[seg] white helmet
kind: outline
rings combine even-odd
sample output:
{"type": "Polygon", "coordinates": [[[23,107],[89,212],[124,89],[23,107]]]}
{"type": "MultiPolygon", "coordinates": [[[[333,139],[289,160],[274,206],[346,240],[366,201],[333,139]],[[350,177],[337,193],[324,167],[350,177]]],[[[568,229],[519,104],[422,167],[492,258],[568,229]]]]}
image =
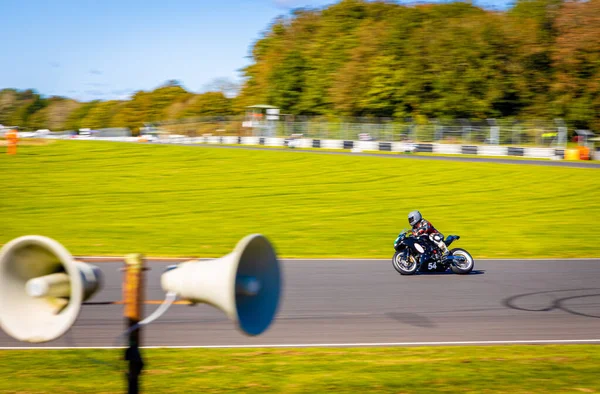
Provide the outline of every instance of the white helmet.
{"type": "Polygon", "coordinates": [[[422,216],[420,212],[418,210],[414,210],[416,211],[413,211],[408,214],[408,220],[410,225],[413,226],[422,220],[422,216]]]}

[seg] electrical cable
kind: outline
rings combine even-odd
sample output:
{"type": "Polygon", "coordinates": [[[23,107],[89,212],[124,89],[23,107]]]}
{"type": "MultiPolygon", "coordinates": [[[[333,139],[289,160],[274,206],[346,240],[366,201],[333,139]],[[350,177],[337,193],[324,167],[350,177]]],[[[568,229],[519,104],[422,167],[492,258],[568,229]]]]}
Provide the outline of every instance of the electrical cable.
{"type": "Polygon", "coordinates": [[[140,327],[148,324],[155,320],[164,314],[177,298],[177,293],[172,292],[168,292],[165,297],[163,302],[151,315],[134,325],[124,332],[117,337],[116,342],[116,346],[118,346],[118,342],[124,337],[128,335],[132,332],[136,330],[140,327]]]}

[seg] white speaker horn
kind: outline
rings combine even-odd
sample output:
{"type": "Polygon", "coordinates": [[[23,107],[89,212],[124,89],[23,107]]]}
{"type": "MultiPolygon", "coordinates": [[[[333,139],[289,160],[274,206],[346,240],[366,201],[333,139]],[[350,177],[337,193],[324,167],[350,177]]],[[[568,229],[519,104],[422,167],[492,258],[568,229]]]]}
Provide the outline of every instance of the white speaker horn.
{"type": "Polygon", "coordinates": [[[181,298],[197,303],[209,304],[223,311],[232,320],[237,323],[237,327],[244,333],[252,336],[261,334],[269,327],[278,310],[282,284],[281,270],[275,250],[267,238],[259,234],[253,234],[241,239],[231,253],[221,258],[213,260],[191,260],[171,267],[161,276],[161,283],[164,290],[178,294],[181,298]]]}
{"type": "Polygon", "coordinates": [[[59,338],[73,325],[79,313],[81,304],[102,287],[102,274],[98,267],[74,260],[71,254],[59,243],[51,238],[35,235],[29,235],[17,238],[4,245],[0,251],[0,325],[7,334],[18,340],[26,342],[46,342],[59,338]]]}

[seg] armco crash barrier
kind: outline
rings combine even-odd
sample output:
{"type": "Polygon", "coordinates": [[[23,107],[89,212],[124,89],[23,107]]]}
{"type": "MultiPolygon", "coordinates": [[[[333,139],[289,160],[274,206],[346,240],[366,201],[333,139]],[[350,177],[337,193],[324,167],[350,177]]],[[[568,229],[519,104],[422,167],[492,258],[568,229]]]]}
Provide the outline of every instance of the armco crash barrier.
{"type": "MultiPolygon", "coordinates": [[[[583,158],[580,149],[573,149],[533,147],[529,148],[500,146],[496,145],[471,145],[380,141],[354,140],[315,139],[307,138],[288,138],[247,136],[243,137],[235,136],[215,136],[187,137],[175,137],[156,139],[149,139],[137,137],[88,137],[80,139],[93,140],[162,144],[213,144],[275,146],[287,146],[291,148],[344,149],[355,152],[366,151],[431,153],[461,155],[462,154],[488,156],[519,156],[531,158],[564,159],[570,156],[572,161],[583,158]]],[[[57,137],[47,136],[43,138],[61,138],[57,137]]],[[[585,154],[589,158],[589,149],[585,154]]]]}
{"type": "MultiPolygon", "coordinates": [[[[556,158],[563,159],[565,152],[563,148],[545,148],[537,147],[527,148],[492,145],[470,145],[448,144],[422,143],[352,140],[313,139],[307,138],[248,137],[221,137],[224,142],[219,142],[219,138],[201,137],[181,139],[189,143],[205,144],[234,143],[245,145],[286,146],[292,148],[341,149],[351,150],[356,152],[365,151],[434,153],[459,155],[463,154],[489,156],[521,156],[531,158],[544,158],[551,159],[556,158]],[[233,138],[226,142],[228,138],[233,138]]],[[[171,140],[178,140],[174,138],[165,143],[179,143],[171,140]]],[[[155,141],[162,144],[162,141],[155,141]]]]}

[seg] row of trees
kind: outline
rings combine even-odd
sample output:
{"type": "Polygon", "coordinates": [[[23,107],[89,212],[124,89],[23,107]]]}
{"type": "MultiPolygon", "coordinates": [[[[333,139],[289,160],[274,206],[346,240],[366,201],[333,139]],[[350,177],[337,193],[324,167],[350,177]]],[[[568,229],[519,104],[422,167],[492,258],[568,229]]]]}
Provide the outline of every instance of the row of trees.
{"type": "Polygon", "coordinates": [[[12,89],[0,90],[0,124],[9,125],[16,125],[26,129],[76,130],[82,128],[127,127],[135,131],[146,122],[154,122],[170,119],[180,119],[190,117],[213,115],[233,115],[233,100],[220,91],[195,94],[186,90],[176,81],[169,81],[162,86],[150,92],[140,91],[135,93],[130,100],[120,101],[116,100],[83,102],[61,97],[43,98],[33,90],[19,91],[12,89]]]}
{"type": "Polygon", "coordinates": [[[0,90],[0,123],[33,128],[65,129],[115,127],[139,128],[144,122],[179,119],[193,116],[238,114],[248,105],[263,103],[279,106],[283,113],[302,115],[461,118],[518,117],[546,119],[562,117],[573,127],[600,130],[600,0],[518,0],[514,7],[504,12],[485,10],[463,2],[407,6],[385,1],[343,0],[324,9],[299,9],[275,20],[252,47],[250,65],[242,70],[244,84],[236,98],[230,98],[222,91],[194,94],[186,90],[176,81],[171,81],[151,92],[136,92],[130,100],[81,102],[61,97],[44,98],[32,91],[0,90]]]}
{"type": "Polygon", "coordinates": [[[253,63],[244,70],[246,81],[241,97],[245,103],[264,102],[279,106],[287,113],[362,116],[414,116],[468,118],[509,117],[515,116],[544,118],[563,117],[573,126],[600,129],[600,0],[573,1],[553,0],[518,0],[513,8],[505,12],[488,11],[463,2],[434,5],[407,6],[381,1],[344,0],[323,10],[295,10],[290,17],[279,18],[255,45],[252,52],[253,63]]]}

